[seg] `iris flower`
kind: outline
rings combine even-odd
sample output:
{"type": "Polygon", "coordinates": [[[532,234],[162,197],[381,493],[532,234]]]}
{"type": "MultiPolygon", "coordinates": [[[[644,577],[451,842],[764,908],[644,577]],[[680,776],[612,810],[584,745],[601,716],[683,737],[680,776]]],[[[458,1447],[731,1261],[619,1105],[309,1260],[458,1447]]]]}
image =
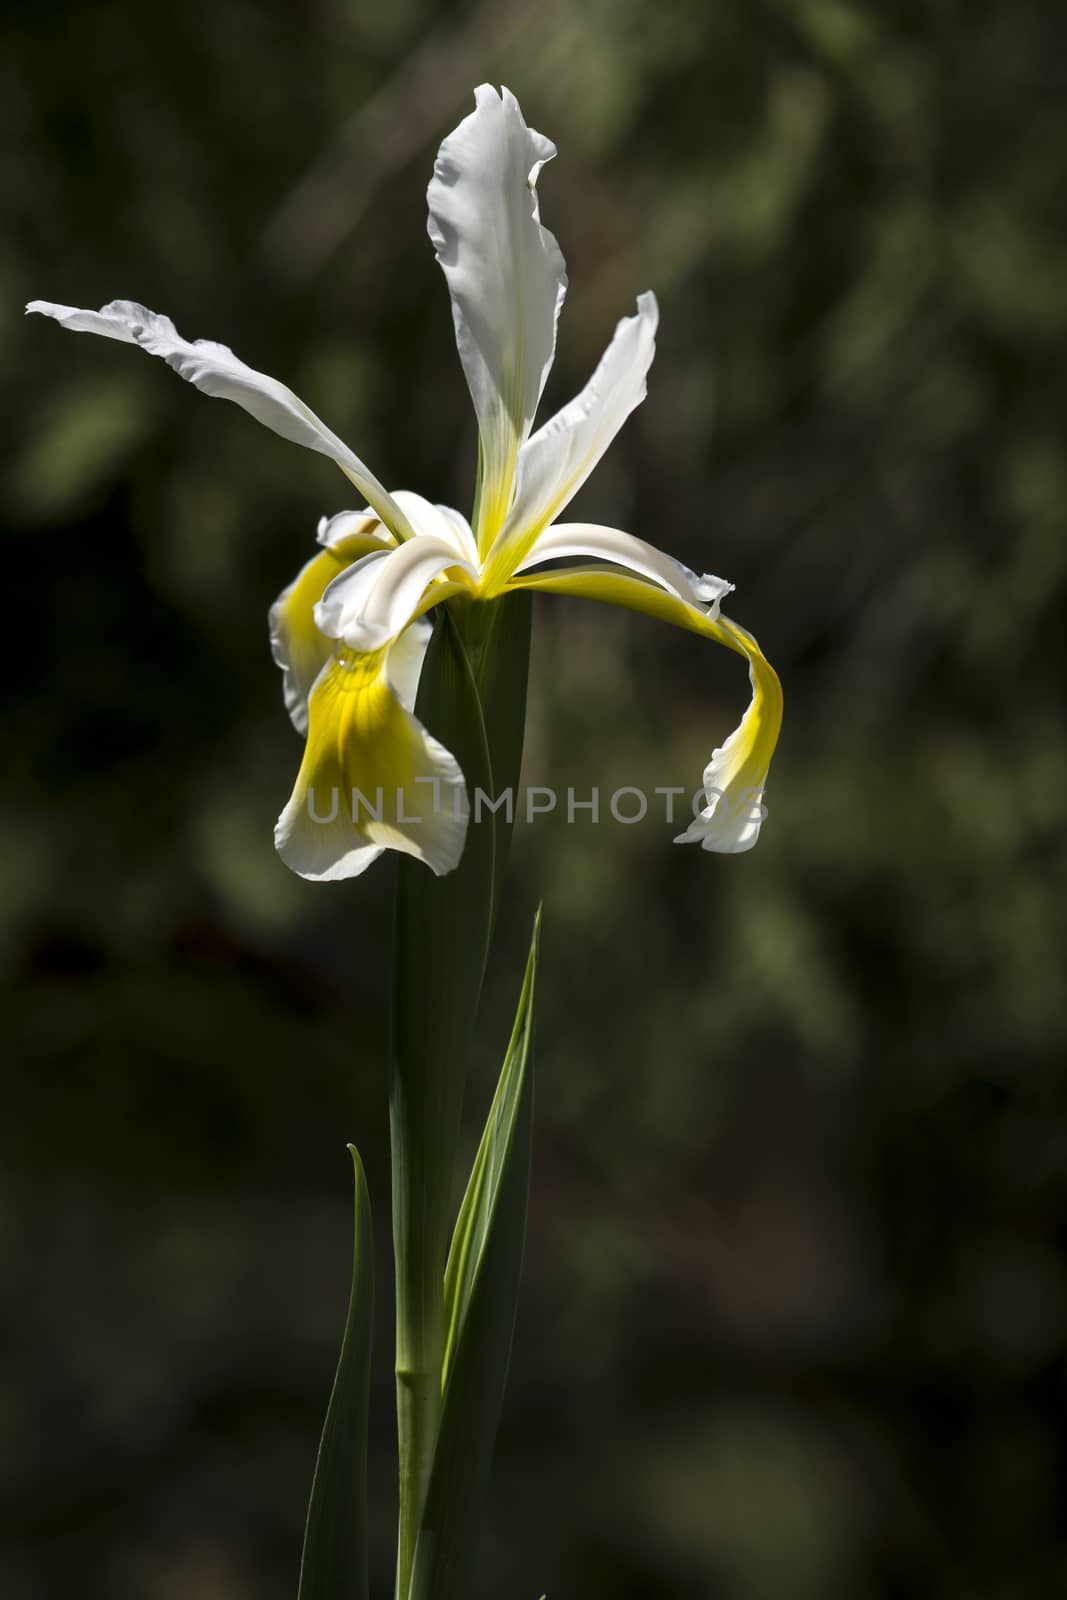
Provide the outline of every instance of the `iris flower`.
{"type": "Polygon", "coordinates": [[[307,742],[293,792],[276,825],[275,842],[285,864],[307,879],[332,880],[355,876],[390,847],[422,859],[439,875],[454,869],[462,853],[471,809],[465,779],[455,759],[414,716],[416,689],[430,633],[428,614],[440,603],[462,595],[483,603],[523,589],[581,596],[659,618],[726,646],[747,660],[753,696],[743,718],[703,771],[704,807],[678,838],[712,851],[740,852],[755,844],[763,814],[761,799],[781,720],[780,682],[751,635],[719,612],[730,583],[693,571],[638,537],[610,526],[558,520],[645,393],[659,314],[653,294],[639,295],[635,314],[621,319],[599,364],[581,393],[533,432],[533,422],[555,351],[557,322],[568,282],[557,239],[540,222],[536,179],[556,147],[526,124],[515,96],[483,84],[475,93],[476,107],[441,145],[429,191],[429,232],[450,293],[458,349],[476,412],[480,439],[480,487],[472,527],[461,513],[406,491],[392,492],[289,388],[244,364],[220,343],[183,340],[170,320],[130,301],[115,301],[95,312],[35,300],[27,307],[66,326],[137,345],[206,393],[234,401],[273,432],[335,460],[367,505],[320,521],[317,553],[270,609],[271,642],[291,720],[307,742]]]}

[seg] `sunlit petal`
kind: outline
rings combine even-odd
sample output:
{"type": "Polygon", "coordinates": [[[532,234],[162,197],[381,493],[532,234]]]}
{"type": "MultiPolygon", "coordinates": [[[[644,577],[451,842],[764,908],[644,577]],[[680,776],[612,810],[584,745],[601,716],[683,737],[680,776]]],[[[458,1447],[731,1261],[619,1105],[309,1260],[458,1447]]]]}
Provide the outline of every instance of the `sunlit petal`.
{"type": "Polygon", "coordinates": [[[170,318],[154,313],[136,302],[116,300],[96,312],[36,300],[27,304],[26,311],[50,316],[68,330],[89,332],[135,345],[166,361],[181,377],[209,395],[231,400],[268,428],[288,440],[324,454],[337,463],[390,529],[403,539],[412,535],[405,513],[371,471],[294,393],[276,380],[244,364],[225,346],[208,340],[188,341],[179,336],[170,318]]]}
{"type": "Polygon", "coordinates": [[[373,552],[386,550],[393,541],[376,516],[349,512],[319,522],[319,541],[325,547],[303,567],[293,582],[280,594],[269,611],[269,632],[273,659],[282,670],[285,706],[298,732],[307,732],[307,698],[322,668],[334,653],[335,641],[323,635],[314,621],[314,610],[330,582],[352,564],[373,552]]]}
{"type": "Polygon", "coordinates": [[[458,558],[454,543],[427,534],[391,550],[373,552],[344,571],[328,586],[315,610],[315,623],[322,633],[361,651],[377,650],[397,635],[418,612],[426,590],[446,569],[465,574],[473,583],[477,569],[458,558]]]}
{"type": "Polygon", "coordinates": [[[338,545],[351,536],[363,534],[374,535],[378,542],[386,546],[394,545],[396,541],[375,512],[369,508],[361,511],[343,511],[328,517],[324,516],[319,520],[316,536],[317,543],[327,548],[338,545]]]}
{"type": "Polygon", "coordinates": [[[540,223],[536,187],[540,167],[556,153],[554,144],[527,126],[515,97],[483,83],[475,92],[476,108],[442,143],[428,192],[429,231],[451,295],[457,344],[478,418],[482,461],[482,483],[477,533],[479,547],[483,552],[503,521],[510,504],[517,451],[529,433],[555,349],[556,322],[567,284],[564,262],[556,240],[540,223]]]}
{"type": "Polygon", "coordinates": [[[634,408],[645,397],[647,374],[654,355],[658,312],[655,296],[647,292],[638,298],[636,314],[621,320],[609,345],[585,389],[542,426],[520,450],[517,461],[515,498],[491,559],[513,565],[528,553],[540,532],[560,514],[593,470],[634,408]]]}
{"type": "Polygon", "coordinates": [[[465,517],[459,511],[445,505],[433,504],[420,495],[408,490],[394,491],[394,498],[408,517],[411,527],[417,535],[431,537],[451,544],[458,558],[464,562],[475,564],[478,559],[477,548],[471,528],[465,517]]]}
{"type": "Polygon", "coordinates": [[[423,860],[438,875],[454,869],[462,854],[469,813],[466,785],[457,761],[418,721],[404,703],[413,693],[412,667],[428,636],[429,624],[418,623],[413,638],[365,655],[344,649],[324,667],[310,695],[307,745],[292,795],[277,822],[274,841],[284,862],[300,876],[322,882],[357,876],[385,849],[391,848],[423,860]],[[401,659],[394,669],[389,658],[400,649],[401,659]]]}
{"type": "Polygon", "coordinates": [[[627,569],[659,585],[671,594],[716,615],[722,597],[733,590],[733,584],[709,574],[700,575],[654,546],[623,531],[597,524],[555,524],[545,531],[517,569],[521,573],[550,560],[579,557],[602,560],[627,569]]]}
{"type": "Polygon", "coordinates": [[[419,620],[410,624],[394,642],[388,653],[386,667],[389,682],[401,703],[408,711],[414,711],[422,669],[433,630],[431,622],[419,620]]]}
{"type": "Polygon", "coordinates": [[[741,722],[722,747],[716,750],[704,772],[705,807],[676,842],[699,842],[706,850],[732,854],[750,849],[757,840],[764,813],[762,798],[782,719],[782,693],[779,679],[751,635],[728,619],[649,582],[598,567],[584,567],[525,575],[515,578],[509,587],[561,593],[616,605],[666,621],[726,646],[747,660],[753,696],[741,722]]]}
{"type": "Polygon", "coordinates": [[[721,747],[715,750],[703,774],[706,806],[674,842],[700,844],[705,850],[722,853],[741,853],[755,846],[765,814],[763,798],[782,717],[782,694],[780,682],[751,635],[727,619],[721,619],[730,632],[735,647],[748,657],[752,698],[741,722],[721,747]]]}

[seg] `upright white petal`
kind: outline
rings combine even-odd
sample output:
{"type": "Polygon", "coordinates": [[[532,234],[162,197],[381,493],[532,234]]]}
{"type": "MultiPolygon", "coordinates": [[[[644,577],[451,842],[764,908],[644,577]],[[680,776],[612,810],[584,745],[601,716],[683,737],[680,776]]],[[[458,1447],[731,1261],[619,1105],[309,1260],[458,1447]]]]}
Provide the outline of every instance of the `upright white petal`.
{"type": "Polygon", "coordinates": [[[294,393],[276,380],[245,365],[224,345],[204,340],[189,342],[180,336],[169,318],[152,312],[134,301],[116,300],[96,312],[40,301],[30,301],[25,310],[51,317],[69,330],[89,332],[135,345],[166,361],[181,377],[209,395],[231,400],[279,436],[325,455],[337,463],[386,524],[399,538],[411,537],[411,529],[403,510],[371,471],[294,393]]]}
{"type": "Polygon", "coordinates": [[[518,452],[515,497],[492,558],[503,561],[521,558],[530,548],[538,533],[555,519],[575,495],[607,449],[631,412],[645,398],[647,374],[654,355],[658,308],[653,293],[639,295],[636,314],[621,320],[603,357],[583,391],[540,428],[518,452]]]}
{"type": "Polygon", "coordinates": [[[483,551],[509,510],[517,450],[527,438],[554,354],[557,318],[566,288],[565,265],[555,237],[540,223],[536,187],[540,167],[556,154],[554,144],[527,126],[513,94],[484,84],[475,91],[476,108],[442,143],[428,191],[429,232],[451,294],[457,344],[478,417],[482,455],[482,485],[477,538],[483,551]]]}

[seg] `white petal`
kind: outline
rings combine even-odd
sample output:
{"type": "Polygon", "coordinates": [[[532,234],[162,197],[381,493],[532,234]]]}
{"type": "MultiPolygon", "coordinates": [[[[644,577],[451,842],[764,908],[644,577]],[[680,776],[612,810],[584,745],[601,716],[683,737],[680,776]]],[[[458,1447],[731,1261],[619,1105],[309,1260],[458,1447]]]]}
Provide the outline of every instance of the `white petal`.
{"type": "Polygon", "coordinates": [[[749,662],[753,697],[743,718],[721,747],[715,750],[703,774],[706,804],[681,835],[676,836],[675,843],[699,843],[704,850],[717,853],[744,853],[756,844],[766,812],[763,799],[774,742],[763,732],[768,697],[772,704],[771,717],[780,715],[780,690],[775,708],[774,697],[757,678],[757,663],[749,662]]]}
{"type": "MultiPolygon", "coordinates": [[[[416,535],[429,535],[450,542],[461,561],[477,562],[477,549],[469,523],[460,512],[450,507],[433,504],[417,493],[405,490],[392,491],[392,497],[407,518],[410,529],[416,535]]],[[[385,544],[395,545],[396,541],[374,510],[367,508],[361,511],[345,511],[319,520],[316,540],[328,549],[354,535],[377,534],[385,544]]]]}
{"type": "Polygon", "coordinates": [[[364,843],[363,836],[350,829],[342,840],[339,830],[324,824],[313,829],[310,823],[301,823],[291,800],[275,826],[275,846],[281,858],[292,871],[312,882],[335,882],[359,876],[378,860],[386,847],[364,843]]]}
{"type": "Polygon", "coordinates": [[[318,543],[328,549],[335,547],[349,537],[356,535],[373,535],[381,537],[384,543],[396,543],[375,512],[368,508],[362,511],[343,511],[329,517],[323,516],[318,523],[316,537],[318,543]]]}
{"type": "Polygon", "coordinates": [[[478,418],[482,452],[482,478],[478,538],[482,550],[500,526],[510,503],[516,454],[529,432],[555,351],[556,323],[566,288],[565,265],[555,237],[541,225],[535,186],[541,166],[556,154],[554,144],[527,126],[513,94],[482,84],[475,92],[476,108],[442,143],[428,191],[430,237],[447,280],[452,301],[457,344],[478,418]]]}
{"type": "Polygon", "coordinates": [[[477,563],[477,548],[469,523],[460,512],[444,505],[433,504],[412,491],[402,490],[395,492],[394,497],[404,510],[415,533],[420,536],[430,536],[451,544],[459,559],[464,562],[477,563]]]}
{"type": "MultiPolygon", "coordinates": [[[[678,595],[678,586],[620,573],[616,566],[593,565],[567,569],[555,568],[514,578],[512,587],[584,597],[603,603],[613,604],[667,621],[728,647],[748,661],[752,699],[737,729],[713,755],[704,772],[705,803],[699,815],[675,842],[699,842],[707,851],[733,853],[750,849],[756,842],[763,817],[762,796],[782,723],[782,691],[779,679],[751,634],[718,612],[717,601],[711,610],[678,595]]],[[[697,580],[700,588],[721,580],[697,580]]]]}
{"type": "Polygon", "coordinates": [[[355,650],[373,650],[387,643],[390,636],[387,630],[357,630],[361,622],[362,610],[380,576],[380,566],[386,557],[384,552],[371,554],[356,562],[341,575],[345,581],[342,586],[335,579],[328,585],[313,612],[314,625],[325,638],[339,640],[349,634],[347,641],[355,650]]]}
{"type": "Polygon", "coordinates": [[[295,872],[314,881],[334,881],[362,873],[384,849],[394,849],[424,861],[438,875],[454,869],[463,852],[470,807],[462,771],[452,754],[431,736],[404,702],[415,654],[425,639],[426,624],[418,623],[410,644],[405,635],[390,651],[336,656],[323,668],[310,696],[308,739],[292,795],[276,823],[275,844],[284,862],[295,872]],[[407,653],[407,660],[398,663],[395,676],[408,681],[398,690],[389,659],[397,649],[407,653]]]}
{"type": "Polygon", "coordinates": [[[445,525],[450,529],[450,533],[442,532],[441,537],[451,537],[462,557],[474,566],[478,565],[479,558],[476,541],[469,523],[462,513],[450,507],[439,504],[433,507],[440,515],[445,525]]]}
{"type": "Polygon", "coordinates": [[[604,355],[583,391],[536,432],[518,453],[515,498],[500,536],[499,549],[502,553],[525,553],[536,534],[558,516],[588,477],[628,417],[645,396],[647,374],[654,355],[658,312],[655,296],[648,292],[638,297],[636,315],[621,320],[604,355]]]}
{"type": "Polygon", "coordinates": [[[383,554],[396,543],[375,514],[348,513],[319,521],[319,543],[324,547],[309,560],[271,606],[268,619],[272,657],[283,672],[283,690],[286,707],[298,732],[307,732],[307,698],[323,666],[334,655],[334,641],[322,635],[314,622],[314,609],[331,581],[350,565],[373,551],[383,554]]]}
{"type": "Polygon", "coordinates": [[[398,699],[407,711],[414,711],[421,672],[433,629],[431,623],[424,619],[418,619],[404,630],[392,646],[387,659],[387,671],[388,679],[398,699]]]}
{"type": "Polygon", "coordinates": [[[620,530],[593,524],[555,524],[544,531],[515,572],[523,573],[547,561],[559,558],[590,557],[623,567],[659,585],[669,593],[690,604],[698,606],[713,618],[717,616],[721,599],[735,587],[727,581],[709,574],[700,575],[650,544],[620,530]]]}
{"type": "Polygon", "coordinates": [[[356,651],[377,650],[400,633],[413,615],[429,584],[445,570],[458,567],[474,578],[475,567],[458,559],[454,544],[428,535],[420,536],[391,551],[371,554],[351,566],[328,586],[314,612],[316,627],[329,638],[342,639],[356,651]]]}
{"type": "Polygon", "coordinates": [[[118,300],[95,312],[39,301],[29,302],[26,311],[50,316],[69,330],[90,332],[138,346],[168,363],[181,377],[209,395],[231,400],[281,437],[319,452],[334,460],[398,537],[407,538],[412,533],[402,510],[372,472],[295,394],[276,380],[245,365],[224,345],[204,340],[189,342],[180,336],[169,318],[152,312],[135,302],[118,300]]]}

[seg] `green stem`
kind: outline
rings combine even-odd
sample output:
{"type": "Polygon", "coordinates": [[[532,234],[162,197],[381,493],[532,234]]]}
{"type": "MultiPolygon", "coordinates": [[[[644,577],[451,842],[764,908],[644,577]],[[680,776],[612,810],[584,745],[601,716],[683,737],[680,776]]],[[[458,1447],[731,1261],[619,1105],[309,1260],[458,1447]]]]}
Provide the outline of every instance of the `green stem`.
{"type": "MultiPolygon", "coordinates": [[[[396,1300],[396,1369],[400,1500],[396,1597],[408,1600],[415,1547],[440,1423],[445,1332],[443,1282],[451,1228],[455,1169],[467,1062],[483,979],[501,868],[510,828],[490,811],[478,822],[472,814],[462,861],[454,872],[436,879],[423,864],[404,858],[399,865],[394,960],[390,1110],[396,1300]]],[[[421,676],[416,714],[455,755],[464,772],[472,801],[476,789],[494,793],[494,767],[502,786],[516,784],[521,753],[529,650],[529,598],[443,610],[421,676]]]]}
{"type": "MultiPolygon", "coordinates": [[[[472,817],[463,857],[455,872],[436,879],[423,864],[403,859],[399,867],[394,966],[390,1115],[396,1291],[396,1367],[400,1501],[396,1596],[406,1600],[419,1523],[431,1472],[440,1414],[444,1334],[443,1284],[465,1072],[486,960],[494,871],[494,829],[488,821],[476,825],[472,817]]],[[[417,714],[460,761],[470,787],[492,788],[484,722],[475,683],[456,621],[446,612],[437,627],[423,670],[417,714]]]]}

